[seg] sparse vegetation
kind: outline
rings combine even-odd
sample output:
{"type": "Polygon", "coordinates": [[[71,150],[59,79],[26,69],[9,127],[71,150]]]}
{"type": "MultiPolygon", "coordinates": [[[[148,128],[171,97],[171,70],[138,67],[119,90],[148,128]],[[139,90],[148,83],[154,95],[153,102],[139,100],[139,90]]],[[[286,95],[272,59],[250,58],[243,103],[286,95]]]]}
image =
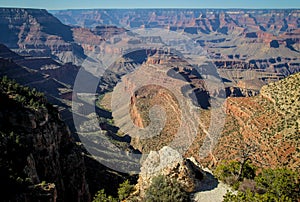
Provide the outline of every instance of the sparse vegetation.
{"type": "Polygon", "coordinates": [[[124,182],[120,184],[118,191],[118,196],[120,200],[122,200],[128,197],[130,193],[134,190],[134,186],[129,183],[129,180],[125,180],[124,182]]]}
{"type": "Polygon", "coordinates": [[[214,171],[214,175],[220,180],[230,185],[235,189],[238,189],[241,183],[244,179],[254,179],[256,170],[255,166],[254,166],[250,163],[248,161],[243,164],[245,165],[243,165],[239,162],[235,161],[232,161],[228,162],[223,162],[218,165],[214,171]],[[242,168],[240,167],[243,166],[242,168]]]}
{"type": "Polygon", "coordinates": [[[286,115],[289,115],[285,118],[291,118],[291,116],[295,116],[299,117],[300,116],[300,112],[298,109],[300,104],[299,102],[300,92],[298,88],[300,85],[300,74],[298,73],[293,75],[292,75],[287,78],[282,80],[275,83],[271,83],[268,85],[263,87],[261,91],[261,94],[266,97],[267,97],[271,100],[273,100],[275,109],[280,112],[286,115]]]}
{"type": "Polygon", "coordinates": [[[96,194],[93,199],[93,202],[118,202],[118,200],[109,195],[110,196],[107,196],[104,190],[105,189],[100,189],[102,190],[99,190],[96,194]]]}
{"type": "Polygon", "coordinates": [[[239,163],[237,162],[230,162],[228,163],[223,163],[218,166],[215,171],[215,174],[218,178],[226,183],[230,184],[233,188],[239,191],[236,193],[228,192],[224,197],[224,202],[255,201],[263,201],[267,202],[272,201],[297,201],[300,197],[300,178],[299,174],[293,171],[284,168],[270,169],[264,169],[257,175],[255,175],[255,170],[251,164],[247,164],[246,168],[244,172],[243,180],[237,181],[237,174],[239,163]]]}
{"type": "MultiPolygon", "coordinates": [[[[14,195],[21,192],[25,192],[28,186],[32,184],[31,179],[25,174],[23,170],[26,163],[27,157],[31,148],[28,137],[26,137],[19,132],[14,131],[14,129],[2,123],[0,130],[0,154],[1,152],[0,161],[0,172],[1,190],[5,194],[2,194],[3,198],[8,197],[14,197],[14,195]]],[[[38,110],[46,107],[46,100],[43,93],[38,92],[36,89],[30,89],[29,87],[25,87],[17,83],[13,80],[9,80],[6,76],[0,78],[0,87],[1,103],[2,109],[8,109],[8,107],[12,107],[13,109],[17,107],[26,108],[32,110],[38,110]]]]}
{"type": "Polygon", "coordinates": [[[31,109],[36,110],[40,108],[45,108],[46,100],[44,94],[36,90],[35,88],[31,89],[28,87],[23,86],[19,84],[13,80],[8,79],[5,75],[4,77],[0,78],[0,89],[1,93],[6,94],[7,96],[20,104],[24,107],[31,109]]]}
{"type": "Polygon", "coordinates": [[[296,149],[299,148],[299,122],[300,118],[299,103],[297,96],[299,96],[299,90],[294,86],[299,84],[300,78],[300,74],[298,73],[275,83],[272,83],[262,88],[262,94],[257,96],[246,98],[227,98],[228,108],[226,122],[224,126],[223,131],[215,148],[214,154],[218,159],[235,160],[241,161],[243,154],[250,153],[241,151],[247,151],[249,145],[257,145],[250,154],[251,163],[257,166],[266,168],[271,167],[286,167],[290,169],[299,171],[299,151],[296,149]],[[276,103],[275,97],[278,97],[278,103],[276,103]]]}
{"type": "Polygon", "coordinates": [[[150,186],[146,191],[145,201],[148,202],[157,202],[161,201],[166,202],[175,202],[173,201],[180,202],[189,201],[187,193],[182,189],[179,183],[175,180],[169,179],[168,177],[161,175],[158,176],[153,178],[150,186]]]}
{"type": "Polygon", "coordinates": [[[116,202],[121,201],[127,198],[134,189],[134,185],[131,185],[129,181],[130,180],[125,180],[124,182],[119,185],[118,192],[118,199],[106,194],[104,189],[99,190],[96,194],[93,199],[93,202],[116,202]]]}

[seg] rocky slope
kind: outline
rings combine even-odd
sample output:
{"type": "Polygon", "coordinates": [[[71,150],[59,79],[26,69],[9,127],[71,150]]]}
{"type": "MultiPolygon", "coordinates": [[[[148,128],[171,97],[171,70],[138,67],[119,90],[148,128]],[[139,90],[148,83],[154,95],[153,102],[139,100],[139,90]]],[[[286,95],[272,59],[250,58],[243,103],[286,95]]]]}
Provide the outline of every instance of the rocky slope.
{"type": "MultiPolygon", "coordinates": [[[[267,167],[287,167],[299,171],[299,116],[299,90],[300,74],[298,73],[278,82],[272,83],[263,87],[259,95],[249,98],[228,98],[224,107],[227,115],[226,122],[217,143],[210,156],[204,159],[200,160],[201,162],[210,164],[213,158],[216,162],[226,159],[227,160],[233,159],[240,160],[244,154],[249,155],[253,163],[258,166],[267,167]]],[[[200,134],[195,142],[196,147],[189,152],[197,153],[196,148],[203,143],[205,134],[200,134]]],[[[203,112],[203,121],[208,126],[210,118],[210,112],[203,112]]]]}
{"type": "MultiPolygon", "coordinates": [[[[227,114],[226,122],[219,140],[215,149],[211,151],[208,158],[202,159],[199,158],[199,149],[208,133],[208,128],[211,120],[218,122],[215,117],[211,118],[211,110],[200,110],[201,122],[198,136],[185,156],[193,156],[206,165],[212,166],[217,163],[222,159],[231,159],[240,158],[240,155],[251,142],[260,149],[256,149],[253,156],[260,162],[259,166],[272,167],[287,165],[294,169],[299,169],[296,165],[298,143],[295,138],[295,129],[296,127],[294,118],[290,119],[294,131],[290,133],[280,132],[284,126],[290,128],[289,124],[285,125],[281,122],[285,117],[281,114],[276,112],[268,100],[261,95],[258,95],[261,87],[267,83],[281,79],[287,75],[296,73],[298,67],[296,62],[299,58],[297,51],[284,47],[278,48],[269,46],[268,50],[261,50],[265,45],[263,41],[253,41],[253,37],[249,35],[242,35],[237,38],[238,48],[230,50],[245,51],[259,43],[255,50],[250,49],[249,54],[257,53],[264,57],[273,57],[269,59],[259,59],[254,55],[250,56],[257,59],[246,60],[249,55],[242,59],[239,55],[229,56],[220,55],[228,58],[225,60],[213,58],[212,61],[216,64],[225,84],[225,92],[227,96],[239,97],[240,96],[256,96],[253,98],[229,98],[226,102],[226,106],[224,110],[227,114]],[[277,53],[287,57],[284,60],[280,57],[274,57],[277,53]],[[277,65],[285,60],[290,61],[287,65],[277,65]],[[242,42],[243,37],[249,38],[246,44],[242,42]],[[267,121],[266,125],[259,125],[262,121],[267,121]],[[276,118],[273,120],[268,119],[271,116],[276,118]],[[296,68],[291,68],[290,64],[296,68]],[[292,56],[294,59],[287,58],[292,56]],[[259,152],[264,155],[258,155],[259,152]],[[281,147],[285,149],[277,149],[281,147]],[[228,146],[228,149],[223,148],[228,146]]],[[[192,74],[193,71],[175,57],[168,57],[167,53],[158,54],[154,51],[150,51],[140,50],[138,54],[134,51],[132,54],[138,55],[142,64],[143,74],[139,74],[145,81],[149,78],[157,79],[162,81],[162,72],[159,76],[148,70],[154,68],[173,67],[173,72],[168,72],[167,76],[174,78],[179,75],[191,84],[192,88],[201,89],[205,92],[205,88],[201,84],[201,76],[192,74]]],[[[124,118],[122,124],[117,125],[121,127],[132,121],[137,126],[141,128],[146,128],[149,121],[148,110],[157,101],[156,96],[161,94],[165,100],[160,103],[168,113],[168,107],[173,110],[174,115],[172,121],[176,123],[178,112],[178,107],[170,101],[172,96],[149,85],[131,94],[135,95],[131,98],[130,105],[130,116],[128,120],[124,118]]],[[[130,90],[134,89],[134,85],[129,83],[131,79],[126,80],[124,75],[131,72],[136,73],[140,70],[135,70],[137,62],[134,57],[128,57],[124,56],[121,60],[116,62],[103,76],[100,86],[102,94],[112,90],[123,75],[122,81],[128,84],[124,89],[130,90]]],[[[170,142],[169,138],[176,132],[176,127],[171,123],[163,129],[170,129],[165,138],[160,139],[155,142],[133,138],[131,144],[136,148],[143,152],[159,149],[170,142]]],[[[232,41],[219,41],[210,43],[231,43],[232,41]]],[[[125,130],[129,136],[133,137],[129,130],[125,130]]],[[[216,47],[220,50],[225,50],[228,48],[216,47]]],[[[297,94],[294,89],[291,94],[297,94]]],[[[292,115],[296,112],[289,110],[292,115]]]]}
{"type": "Polygon", "coordinates": [[[25,61],[24,58],[9,50],[6,46],[2,45],[1,46],[0,52],[3,57],[1,57],[1,69],[0,67],[1,76],[5,75],[12,79],[16,79],[20,84],[27,85],[31,87],[36,87],[38,90],[46,92],[54,96],[58,96],[60,93],[58,89],[64,87],[64,85],[58,82],[57,82],[51,78],[47,78],[47,76],[33,69],[27,68],[23,66],[18,65],[15,61],[25,61]]]}
{"type": "MultiPolygon", "coordinates": [[[[193,156],[202,164],[206,166],[214,166],[222,160],[242,159],[242,155],[246,153],[250,155],[254,164],[264,167],[271,167],[286,166],[295,170],[299,170],[299,142],[298,138],[299,132],[299,91],[297,87],[299,84],[299,73],[298,73],[287,78],[263,87],[261,93],[252,97],[228,97],[223,107],[219,110],[226,115],[224,126],[223,125],[221,133],[215,140],[215,145],[205,158],[199,149],[203,144],[207,144],[205,140],[214,126],[211,122],[220,122],[222,113],[217,116],[214,115],[213,109],[200,109],[198,116],[200,116],[198,134],[184,155],[187,157],[193,156]]],[[[147,85],[134,93],[130,101],[129,107],[130,117],[124,118],[120,118],[121,113],[115,114],[115,123],[118,124],[118,120],[123,120],[120,124],[120,128],[125,131],[132,137],[131,144],[136,148],[143,152],[148,152],[151,150],[157,150],[168,144],[172,144],[172,139],[178,132],[178,122],[176,117],[182,113],[182,109],[172,101],[172,94],[164,93],[164,89],[157,90],[155,86],[147,85]],[[159,136],[138,139],[133,130],[129,130],[125,123],[129,123],[131,121],[142,130],[145,130],[148,125],[151,114],[149,110],[154,104],[158,104],[168,114],[169,110],[173,112],[170,121],[166,115],[165,124],[159,136]],[[158,95],[164,99],[157,100],[158,95]]],[[[110,110],[111,96],[104,96],[103,103],[110,110]]],[[[126,89],[130,91],[130,76],[126,82],[126,75],[123,80],[127,85],[126,89]]],[[[147,65],[141,67],[144,76],[151,78],[144,69],[147,65]]],[[[162,72],[159,77],[157,74],[154,78],[161,78],[162,72]]],[[[189,136],[186,129],[186,138],[190,137],[189,136]]]]}
{"type": "MultiPolygon", "coordinates": [[[[105,111],[106,117],[98,117],[88,112],[94,111],[93,105],[79,106],[81,113],[75,114],[84,120],[91,115],[116,145],[128,154],[135,150],[128,143],[143,152],[158,150],[171,142],[178,130],[178,125],[182,124],[184,129],[180,137],[184,139],[191,132],[189,123],[195,123],[200,115],[200,124],[197,136],[190,148],[186,153],[187,157],[193,156],[204,165],[212,166],[224,159],[240,159],[243,152],[250,152],[257,165],[267,167],[286,166],[299,171],[299,142],[297,138],[299,133],[299,93],[297,89],[299,78],[299,73],[287,79],[263,88],[260,95],[258,94],[262,86],[269,82],[276,81],[299,71],[299,10],[254,10],[125,10],[61,11],[56,14],[60,19],[72,19],[71,24],[80,24],[83,28],[71,28],[62,24],[55,18],[44,10],[24,9],[2,9],[0,16],[0,25],[5,34],[0,36],[0,41],[10,47],[21,55],[11,51],[4,46],[0,46],[0,75],[6,75],[23,84],[45,92],[49,100],[62,108],[69,109],[72,93],[71,88],[80,67],[70,63],[60,64],[64,62],[81,63],[85,57],[84,53],[100,53],[99,44],[116,34],[123,33],[126,29],[105,25],[115,24],[127,27],[157,27],[186,33],[205,49],[211,58],[210,63],[216,65],[225,84],[224,92],[214,91],[215,94],[223,94],[234,97],[258,95],[251,98],[228,98],[223,109],[227,115],[225,125],[215,147],[206,158],[199,158],[199,148],[209,134],[208,129],[211,120],[218,122],[217,117],[213,117],[210,108],[210,96],[202,79],[191,67],[179,59],[165,52],[160,54],[154,49],[144,49],[126,54],[112,65],[104,74],[100,81],[99,91],[103,94],[113,89],[123,76],[134,71],[141,79],[168,83],[171,79],[178,80],[164,89],[151,84],[133,93],[128,111],[131,117],[122,120],[128,123],[132,122],[141,129],[146,128],[150,122],[148,111],[153,106],[160,105],[167,113],[166,125],[160,138],[152,140],[144,140],[125,134],[117,133],[119,128],[115,128],[111,112],[105,111]],[[192,100],[191,105],[195,105],[199,111],[197,117],[190,116],[186,111],[180,111],[179,99],[167,89],[184,86],[175,90],[175,95],[183,95],[185,100],[192,100]],[[186,113],[183,120],[179,120],[181,113],[186,113]],[[109,119],[112,123],[102,122],[103,118],[109,119]],[[136,68],[143,63],[139,73],[136,68]],[[155,75],[152,68],[158,70],[155,75]]],[[[69,133],[61,121],[56,121],[57,114],[53,115],[49,112],[38,112],[25,109],[25,115],[19,119],[16,114],[23,114],[23,109],[16,108],[9,112],[4,110],[14,108],[6,101],[1,112],[16,119],[3,119],[18,132],[38,129],[38,136],[28,135],[37,146],[32,146],[29,153],[25,153],[23,166],[29,167],[30,173],[23,173],[26,182],[26,174],[31,180],[37,195],[44,192],[53,200],[69,199],[70,195],[85,200],[89,200],[88,183],[91,194],[104,187],[112,193],[124,177],[118,174],[84,155],[84,162],[78,149],[71,140],[66,144],[55,140],[60,138],[65,142],[69,141],[69,133]],[[69,166],[75,163],[69,159],[73,154],[77,160],[78,172],[73,172],[69,166]],[[36,162],[42,162],[49,167],[38,167],[36,162]],[[24,127],[23,119],[31,126],[30,130],[24,127]],[[58,153],[65,148],[65,154],[58,153]],[[39,142],[46,140],[45,146],[39,142]],[[47,116],[50,121],[43,122],[47,116]],[[115,183],[108,186],[107,181],[115,183]],[[20,125],[13,125],[20,121],[20,125]]],[[[126,167],[133,166],[120,164],[121,157],[113,150],[106,148],[97,148],[99,153],[104,151],[115,158],[101,160],[126,167]]],[[[107,53],[122,52],[118,46],[102,50],[107,53]]],[[[125,77],[121,79],[128,85],[127,91],[134,90],[134,85],[125,77]]],[[[61,111],[71,126],[72,117],[61,111]]],[[[88,69],[92,74],[101,75],[98,69],[88,69]]],[[[89,127],[91,123],[83,121],[83,133],[85,126],[89,127]]],[[[3,134],[4,143],[11,141],[3,134]]],[[[79,96],[74,96],[74,104],[79,100],[79,96]]],[[[178,138],[176,144],[184,141],[178,138]]],[[[17,141],[17,137],[13,136],[13,141],[17,141]]],[[[86,133],[92,137],[96,134],[86,133]]],[[[3,145],[5,151],[9,146],[3,145]]],[[[204,74],[208,69],[203,67],[204,74]]],[[[87,73],[93,79],[98,79],[87,73]]],[[[28,195],[19,197],[32,197],[28,195]]]]}
{"type": "Polygon", "coordinates": [[[23,55],[50,57],[63,62],[71,62],[78,65],[82,63],[86,57],[83,53],[98,52],[99,44],[112,36],[123,32],[126,30],[115,26],[133,28],[139,27],[156,28],[165,28],[175,31],[184,31],[202,46],[207,49],[216,66],[222,70],[221,75],[230,81],[229,85],[234,85],[241,80],[252,80],[259,87],[251,90],[259,91],[262,82],[276,80],[299,71],[299,20],[299,10],[217,10],[186,9],[174,10],[170,9],[140,10],[73,10],[55,12],[55,16],[65,23],[82,26],[82,28],[72,28],[61,23],[45,10],[33,9],[18,9],[2,8],[0,18],[2,30],[6,33],[0,37],[0,41],[17,52],[23,55]]]}
{"type": "MultiPolygon", "coordinates": [[[[100,44],[112,36],[122,33],[126,31],[123,27],[132,28],[140,27],[169,29],[178,32],[183,31],[207,50],[214,63],[219,69],[221,75],[228,86],[240,89],[239,82],[243,81],[244,88],[240,90],[240,94],[248,96],[257,94],[263,84],[280,79],[294,73],[299,72],[299,21],[299,10],[207,10],[195,9],[187,10],[183,9],[177,10],[168,9],[144,10],[72,10],[55,12],[55,16],[64,22],[70,24],[64,19],[73,19],[71,25],[81,24],[82,28],[72,28],[61,23],[53,16],[44,10],[32,9],[15,9],[3,8],[0,21],[5,34],[0,36],[0,41],[20,54],[26,56],[38,56],[38,58],[27,57],[25,61],[18,63],[21,65],[35,67],[44,62],[47,74],[50,70],[56,72],[63,73],[62,68],[58,71],[54,69],[58,66],[57,62],[41,57],[51,57],[61,62],[71,62],[75,64],[81,64],[86,58],[85,54],[99,54],[99,51],[120,51],[117,46],[114,50],[101,50],[100,44]],[[91,24],[80,23],[82,20],[91,24]]],[[[92,73],[96,75],[102,74],[101,70],[87,69],[92,73]]],[[[127,62],[127,65],[133,65],[141,58],[134,58],[131,64],[127,62]]],[[[68,84],[72,82],[64,78],[68,84]]],[[[70,64],[65,68],[70,70],[70,64]]],[[[232,92],[233,95],[238,93],[232,92]]]]}
{"type": "Polygon", "coordinates": [[[73,37],[77,44],[78,43],[84,50],[84,51],[88,52],[92,51],[93,52],[99,51],[98,49],[100,44],[114,35],[117,35],[122,33],[126,31],[126,29],[115,26],[106,25],[104,26],[96,26],[96,27],[92,29],[83,27],[84,28],[76,28],[76,27],[72,29],[73,33],[73,37]]]}

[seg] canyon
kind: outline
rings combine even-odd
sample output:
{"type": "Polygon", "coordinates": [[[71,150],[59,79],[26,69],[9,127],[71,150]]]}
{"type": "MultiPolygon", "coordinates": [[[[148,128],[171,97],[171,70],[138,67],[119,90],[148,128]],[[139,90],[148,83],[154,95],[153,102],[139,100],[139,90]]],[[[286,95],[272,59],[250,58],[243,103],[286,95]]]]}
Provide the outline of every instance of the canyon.
{"type": "MultiPolygon", "coordinates": [[[[142,195],[151,178],[146,171],[152,168],[151,162],[156,161],[168,150],[167,146],[178,149],[181,156],[173,167],[160,170],[167,175],[174,176],[180,175],[181,182],[196,187],[200,182],[194,179],[199,172],[188,159],[192,157],[204,167],[213,168],[224,160],[240,160],[243,153],[248,153],[255,165],[264,168],[286,167],[299,172],[299,120],[300,42],[300,11],[296,9],[273,10],[221,9],[100,9],[47,11],[43,9],[0,8],[0,26],[2,33],[0,37],[0,77],[6,76],[23,85],[44,93],[47,100],[46,111],[37,111],[21,106],[13,100],[14,96],[1,91],[0,132],[19,134],[22,144],[32,143],[29,149],[17,159],[23,169],[15,171],[25,179],[30,178],[29,190],[13,197],[30,200],[35,197],[52,201],[90,201],[97,191],[104,188],[108,194],[116,194],[118,185],[126,179],[136,182],[138,176],[124,173],[131,169],[142,173],[137,186],[142,195]],[[141,165],[142,156],[149,154],[149,158],[141,165]],[[178,163],[182,173],[173,172],[178,163]]],[[[9,150],[9,136],[2,135],[1,149],[9,150]]]]}

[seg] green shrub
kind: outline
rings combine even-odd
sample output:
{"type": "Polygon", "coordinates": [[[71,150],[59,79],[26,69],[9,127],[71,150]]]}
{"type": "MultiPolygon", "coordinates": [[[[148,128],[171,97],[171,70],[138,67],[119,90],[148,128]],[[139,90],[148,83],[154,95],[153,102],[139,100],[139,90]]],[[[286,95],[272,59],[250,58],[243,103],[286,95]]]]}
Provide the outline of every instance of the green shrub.
{"type": "Polygon", "coordinates": [[[292,200],[292,199],[286,196],[279,197],[279,198],[269,193],[262,194],[254,193],[248,190],[247,192],[239,192],[236,194],[234,194],[231,192],[229,190],[223,198],[223,202],[292,202],[297,200],[292,200]]]}
{"type": "Polygon", "coordinates": [[[25,107],[36,110],[40,108],[45,108],[46,100],[46,99],[43,93],[37,91],[35,88],[31,89],[29,87],[25,87],[17,83],[13,80],[8,79],[5,75],[4,77],[0,78],[0,93],[5,94],[8,96],[13,99],[24,107],[25,107]]]}
{"type": "MultiPolygon", "coordinates": [[[[229,162],[223,162],[218,165],[214,171],[214,175],[220,180],[232,186],[233,186],[234,189],[238,189],[240,183],[239,182],[238,176],[239,174],[241,163],[236,161],[233,161],[229,162]]],[[[255,175],[256,169],[253,165],[247,162],[246,162],[243,167],[242,173],[240,179],[241,182],[244,179],[254,179],[255,175]]]]}
{"type": "Polygon", "coordinates": [[[263,170],[263,172],[256,177],[255,180],[259,186],[271,195],[273,195],[278,198],[283,198],[300,199],[300,189],[299,174],[293,171],[286,169],[282,168],[278,168],[276,169],[269,169],[263,170]]]}
{"type": "Polygon", "coordinates": [[[119,201],[111,196],[107,196],[103,188],[102,190],[98,191],[94,197],[93,200],[93,202],[117,202],[119,201]]]}
{"type": "Polygon", "coordinates": [[[125,180],[124,182],[120,184],[118,190],[118,194],[119,200],[109,195],[108,197],[104,189],[99,190],[95,195],[93,199],[93,202],[116,202],[121,201],[127,198],[129,195],[134,189],[134,185],[131,185],[129,182],[129,180],[125,180]]]}
{"type": "Polygon", "coordinates": [[[286,169],[280,168],[275,169],[266,169],[262,171],[262,173],[255,177],[254,181],[255,181],[257,187],[251,190],[249,189],[242,192],[240,191],[235,194],[231,192],[227,192],[227,193],[224,197],[224,202],[238,202],[242,201],[249,202],[255,201],[264,202],[297,202],[300,198],[300,193],[299,174],[293,171],[286,169]]]}
{"type": "Polygon", "coordinates": [[[162,175],[153,178],[150,187],[146,190],[145,199],[146,202],[175,202],[173,201],[180,202],[189,201],[188,198],[188,194],[184,191],[180,185],[176,180],[172,180],[162,175]]]}
{"type": "Polygon", "coordinates": [[[122,200],[128,197],[131,192],[133,191],[134,187],[134,185],[131,185],[129,182],[129,180],[125,180],[124,182],[119,185],[118,192],[118,196],[120,200],[122,200]]]}

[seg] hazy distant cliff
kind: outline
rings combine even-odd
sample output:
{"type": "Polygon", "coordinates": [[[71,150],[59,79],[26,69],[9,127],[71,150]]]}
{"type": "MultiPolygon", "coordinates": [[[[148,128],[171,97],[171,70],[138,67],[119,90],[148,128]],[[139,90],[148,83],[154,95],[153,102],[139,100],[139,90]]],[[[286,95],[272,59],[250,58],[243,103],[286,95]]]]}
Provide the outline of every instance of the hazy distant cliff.
{"type": "Polygon", "coordinates": [[[0,37],[0,42],[24,55],[53,57],[65,62],[79,63],[84,56],[82,48],[75,43],[74,42],[71,27],[64,25],[56,18],[43,9],[34,9],[12,8],[0,8],[0,28],[2,33],[0,37]]]}
{"type": "MultiPolygon", "coordinates": [[[[107,25],[113,25],[127,29],[148,28],[160,28],[183,33],[190,37],[206,50],[220,71],[221,76],[231,81],[230,86],[237,84],[240,80],[244,80],[244,87],[249,88],[254,83],[256,87],[249,89],[254,92],[258,92],[262,84],[277,80],[300,71],[299,65],[300,63],[299,55],[300,47],[300,27],[299,23],[300,11],[297,9],[261,9],[257,10],[245,9],[93,9],[79,10],[69,10],[53,11],[53,15],[66,24],[74,26],[79,26],[85,28],[73,28],[75,42],[79,43],[86,52],[95,51],[97,45],[103,41],[103,36],[107,37],[108,30],[115,30],[111,33],[116,33],[118,28],[112,29],[112,26],[102,29],[107,25]],[[97,30],[97,27],[103,30],[100,32],[92,32],[87,29],[89,28],[97,30]]],[[[243,94],[254,94],[247,92],[243,92],[243,94]]]]}
{"type": "Polygon", "coordinates": [[[65,10],[53,12],[56,17],[64,23],[86,27],[94,27],[98,25],[105,25],[109,24],[132,28],[141,27],[151,28],[155,27],[165,28],[163,27],[168,27],[173,30],[186,28],[185,32],[192,33],[201,32],[205,33],[217,31],[223,33],[234,30],[249,30],[278,31],[285,31],[289,29],[297,28],[297,19],[300,15],[299,10],[273,10],[267,9],[263,10],[237,9],[90,9],[86,10],[65,10]]]}

